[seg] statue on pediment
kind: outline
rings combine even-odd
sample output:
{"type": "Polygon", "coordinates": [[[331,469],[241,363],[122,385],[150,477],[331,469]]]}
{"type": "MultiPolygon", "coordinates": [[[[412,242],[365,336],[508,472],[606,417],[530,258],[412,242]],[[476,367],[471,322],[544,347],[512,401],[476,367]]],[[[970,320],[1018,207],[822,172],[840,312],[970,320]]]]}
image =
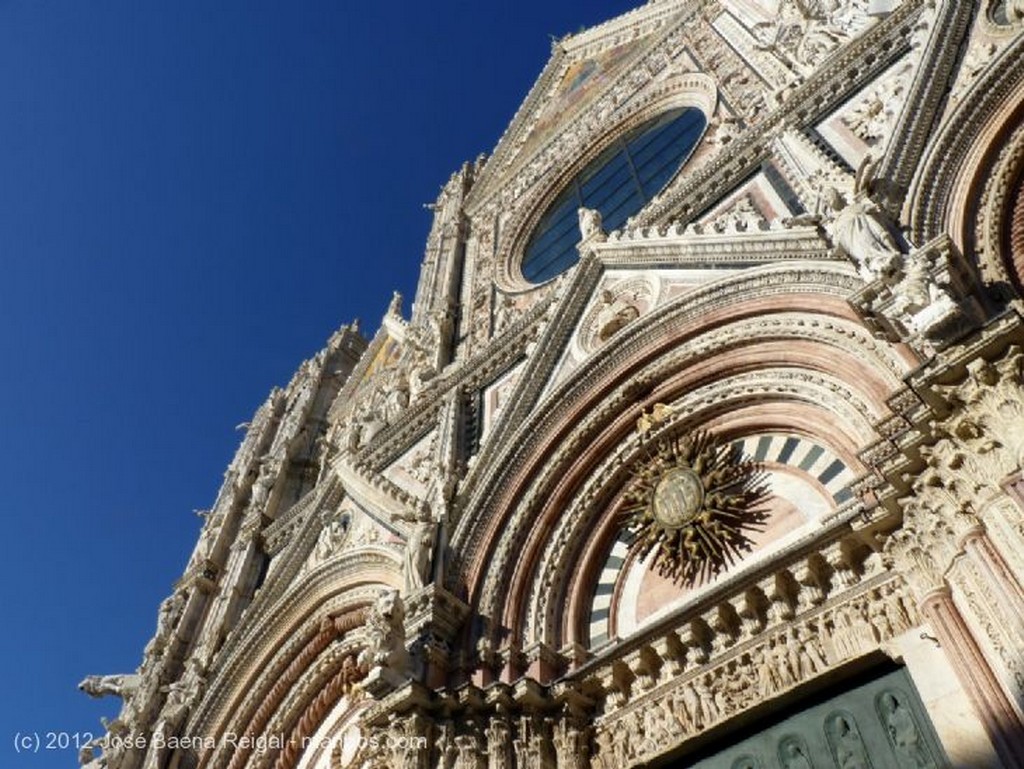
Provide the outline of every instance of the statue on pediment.
{"type": "Polygon", "coordinates": [[[606,237],[603,228],[602,216],[599,210],[581,207],[578,210],[579,227],[581,235],[581,241],[584,242],[595,240],[603,241],[606,237]]]}

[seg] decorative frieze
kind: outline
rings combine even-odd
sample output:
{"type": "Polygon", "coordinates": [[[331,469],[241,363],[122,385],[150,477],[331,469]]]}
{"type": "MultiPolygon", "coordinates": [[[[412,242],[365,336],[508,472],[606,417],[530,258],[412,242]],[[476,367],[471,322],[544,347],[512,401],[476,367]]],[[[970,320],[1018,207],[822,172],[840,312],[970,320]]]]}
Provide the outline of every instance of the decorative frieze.
{"type": "Polygon", "coordinates": [[[847,662],[880,647],[919,622],[905,601],[900,582],[883,575],[829,604],[798,617],[775,632],[764,632],[755,640],[724,647],[721,653],[699,663],[681,675],[668,675],[650,691],[629,687],[629,695],[606,699],[604,714],[595,720],[596,767],[618,769],[646,762],[738,713],[754,707],[847,662]]]}

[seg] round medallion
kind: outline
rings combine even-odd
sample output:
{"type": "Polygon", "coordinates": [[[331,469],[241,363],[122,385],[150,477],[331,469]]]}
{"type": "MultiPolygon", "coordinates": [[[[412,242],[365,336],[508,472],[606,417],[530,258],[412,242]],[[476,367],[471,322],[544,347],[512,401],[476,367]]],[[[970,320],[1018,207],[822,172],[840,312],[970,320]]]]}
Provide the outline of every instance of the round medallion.
{"type": "Polygon", "coordinates": [[[652,506],[654,517],[659,524],[666,528],[680,528],[690,523],[701,509],[704,498],[704,488],[698,475],[691,468],[677,466],[667,471],[657,483],[652,498],[652,506]]]}

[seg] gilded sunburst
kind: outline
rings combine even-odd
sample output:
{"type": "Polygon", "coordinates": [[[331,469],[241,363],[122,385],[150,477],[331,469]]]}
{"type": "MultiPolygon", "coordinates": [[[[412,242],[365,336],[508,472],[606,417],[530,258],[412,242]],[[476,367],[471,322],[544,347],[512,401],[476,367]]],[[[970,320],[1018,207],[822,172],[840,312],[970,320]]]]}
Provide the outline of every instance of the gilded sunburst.
{"type": "Polygon", "coordinates": [[[659,573],[689,587],[709,580],[750,550],[753,543],[748,534],[763,529],[768,514],[764,506],[768,496],[767,476],[759,463],[744,455],[738,445],[722,443],[710,433],[698,430],[679,437],[660,440],[647,457],[639,462],[634,479],[626,492],[622,509],[626,527],[635,535],[630,549],[642,559],[655,551],[654,566],[659,573]]]}

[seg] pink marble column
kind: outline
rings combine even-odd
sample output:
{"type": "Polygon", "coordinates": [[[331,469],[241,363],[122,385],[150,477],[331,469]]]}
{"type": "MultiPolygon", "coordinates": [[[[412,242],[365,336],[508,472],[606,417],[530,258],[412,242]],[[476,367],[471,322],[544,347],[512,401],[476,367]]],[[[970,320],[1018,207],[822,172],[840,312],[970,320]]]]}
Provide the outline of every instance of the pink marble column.
{"type": "Polygon", "coordinates": [[[992,670],[954,603],[949,588],[942,588],[929,594],[921,603],[922,614],[932,627],[950,663],[956,672],[1004,767],[1024,767],[1024,725],[992,670]]]}
{"type": "Polygon", "coordinates": [[[1020,636],[1024,637],[1024,590],[983,528],[979,526],[970,530],[961,540],[964,552],[988,581],[999,600],[999,606],[995,607],[1020,636]]]}

